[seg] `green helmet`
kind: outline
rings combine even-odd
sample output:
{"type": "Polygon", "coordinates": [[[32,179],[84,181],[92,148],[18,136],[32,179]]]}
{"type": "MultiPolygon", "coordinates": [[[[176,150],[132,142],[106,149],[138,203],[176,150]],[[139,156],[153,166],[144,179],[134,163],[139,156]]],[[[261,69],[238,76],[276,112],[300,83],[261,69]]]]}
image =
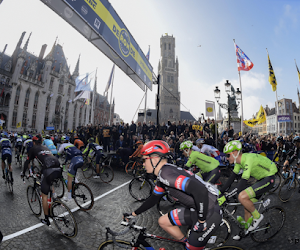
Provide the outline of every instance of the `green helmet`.
{"type": "Polygon", "coordinates": [[[61,141],[65,141],[66,140],[66,136],[62,136],[61,139],[61,141]]]}
{"type": "Polygon", "coordinates": [[[181,143],[180,146],[180,150],[188,149],[192,148],[193,144],[191,141],[185,141],[181,143]]]}
{"type": "Polygon", "coordinates": [[[240,151],[242,148],[242,144],[241,142],[237,140],[235,140],[228,142],[224,147],[223,152],[226,154],[230,153],[234,151],[240,151]]]}
{"type": "Polygon", "coordinates": [[[94,142],[94,138],[89,138],[89,142],[91,143],[94,142]]]}

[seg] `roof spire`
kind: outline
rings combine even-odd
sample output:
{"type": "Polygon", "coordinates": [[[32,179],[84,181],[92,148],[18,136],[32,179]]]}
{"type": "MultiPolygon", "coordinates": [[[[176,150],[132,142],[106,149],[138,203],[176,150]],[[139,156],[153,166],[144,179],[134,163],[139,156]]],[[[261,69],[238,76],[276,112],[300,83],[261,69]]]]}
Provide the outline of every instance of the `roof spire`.
{"type": "Polygon", "coordinates": [[[30,37],[31,37],[32,32],[31,32],[23,48],[24,51],[27,51],[28,46],[30,37]]]}
{"type": "Polygon", "coordinates": [[[51,50],[47,56],[45,58],[46,61],[51,61],[52,60],[53,62],[54,58],[54,52],[57,40],[58,37],[56,37],[56,39],[53,45],[51,50]]]}
{"type": "Polygon", "coordinates": [[[73,75],[74,77],[75,75],[78,76],[79,74],[79,68],[80,56],[80,54],[76,65],[74,70],[73,75]]]}

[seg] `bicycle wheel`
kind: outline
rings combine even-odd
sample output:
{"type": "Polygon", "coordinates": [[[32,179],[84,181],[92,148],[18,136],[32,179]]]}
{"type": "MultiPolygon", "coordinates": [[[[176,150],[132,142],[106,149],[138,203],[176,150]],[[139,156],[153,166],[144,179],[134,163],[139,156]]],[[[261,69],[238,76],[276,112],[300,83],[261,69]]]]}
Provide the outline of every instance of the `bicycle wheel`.
{"type": "Polygon", "coordinates": [[[275,182],[273,187],[270,191],[269,189],[269,192],[274,192],[279,188],[281,181],[281,175],[277,172],[275,175],[275,182]]]}
{"type": "Polygon", "coordinates": [[[6,173],[5,179],[6,177],[6,182],[8,189],[10,193],[13,193],[13,183],[11,179],[9,171],[6,173]]]}
{"type": "Polygon", "coordinates": [[[83,176],[87,179],[89,179],[93,174],[93,167],[91,163],[89,164],[90,163],[85,163],[82,167],[81,169],[83,173],[83,176]]]}
{"type": "Polygon", "coordinates": [[[22,168],[22,159],[19,154],[19,158],[18,156],[19,160],[18,162],[19,168],[23,169],[22,168]]]}
{"type": "MultiPolygon", "coordinates": [[[[206,248],[210,249],[214,249],[223,245],[229,238],[231,231],[231,227],[229,222],[227,219],[223,218],[221,223],[219,227],[215,233],[211,236],[206,245],[206,248]]],[[[226,248],[217,248],[216,249],[228,249],[226,248]]],[[[227,248],[229,249],[231,249],[231,248],[227,248]]],[[[238,249],[240,249],[239,247],[238,249]]]]}
{"type": "MultiPolygon", "coordinates": [[[[120,240],[115,240],[116,244],[115,244],[113,240],[109,240],[102,242],[99,247],[98,250],[117,250],[128,249],[132,249],[131,243],[126,241],[120,240]]],[[[142,248],[138,247],[133,248],[135,249],[142,250],[142,248]]]]}
{"type": "Polygon", "coordinates": [[[143,165],[143,164],[139,162],[135,162],[134,168],[132,172],[132,175],[135,177],[140,176],[144,170],[143,165]]]}
{"type": "Polygon", "coordinates": [[[143,177],[137,177],[133,179],[132,180],[129,185],[129,191],[132,197],[137,200],[139,201],[143,201],[149,197],[151,197],[150,196],[152,192],[152,187],[149,181],[143,177]]]}
{"type": "Polygon", "coordinates": [[[52,217],[54,223],[57,228],[65,237],[72,238],[76,236],[78,231],[76,220],[70,210],[63,202],[57,200],[51,203],[50,213],[52,217]]]}
{"type": "Polygon", "coordinates": [[[27,200],[30,208],[33,213],[38,217],[40,216],[42,211],[41,198],[38,192],[33,186],[29,185],[27,188],[27,200]]]}
{"type": "Polygon", "coordinates": [[[183,206],[181,205],[180,207],[180,204],[174,200],[174,198],[167,194],[163,196],[162,196],[158,203],[157,204],[157,209],[160,214],[162,216],[166,214],[172,210],[183,206]]]}
{"type": "Polygon", "coordinates": [[[254,241],[259,242],[264,242],[269,240],[272,238],[280,231],[284,224],[286,217],[286,215],[284,209],[278,206],[273,206],[268,208],[267,208],[261,213],[265,216],[264,217],[259,226],[259,228],[255,229],[253,233],[249,234],[254,241]]]}
{"type": "Polygon", "coordinates": [[[52,183],[52,187],[54,188],[54,192],[57,194],[57,198],[59,198],[59,199],[63,197],[64,196],[65,184],[63,178],[61,178],[54,180],[52,183]]]}
{"type": "Polygon", "coordinates": [[[125,169],[126,173],[130,175],[133,175],[132,171],[133,171],[135,165],[135,161],[130,161],[126,164],[125,169]]]}
{"type": "Polygon", "coordinates": [[[105,183],[108,183],[112,181],[114,177],[114,172],[111,166],[107,165],[103,165],[102,167],[101,165],[100,172],[100,176],[101,180],[105,183]]]}
{"type": "Polygon", "coordinates": [[[220,177],[216,184],[218,187],[218,189],[221,189],[227,181],[231,174],[231,170],[228,168],[221,168],[220,171],[220,177]]]}
{"type": "Polygon", "coordinates": [[[75,203],[79,206],[80,210],[86,211],[91,209],[93,207],[94,203],[94,199],[92,191],[90,189],[86,184],[82,183],[75,183],[72,190],[72,196],[75,201],[75,203]]]}
{"type": "Polygon", "coordinates": [[[295,193],[296,189],[296,184],[297,186],[296,180],[293,180],[293,177],[288,177],[290,178],[285,179],[283,183],[281,184],[278,195],[279,195],[280,200],[283,202],[287,202],[292,196],[295,193]]]}

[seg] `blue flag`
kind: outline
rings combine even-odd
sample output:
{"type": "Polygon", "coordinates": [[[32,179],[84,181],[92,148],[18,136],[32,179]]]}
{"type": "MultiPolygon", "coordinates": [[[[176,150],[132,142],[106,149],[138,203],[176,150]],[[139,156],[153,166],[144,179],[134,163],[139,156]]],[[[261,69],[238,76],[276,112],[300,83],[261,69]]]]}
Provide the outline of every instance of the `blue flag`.
{"type": "Polygon", "coordinates": [[[113,81],[114,74],[115,64],[114,64],[109,78],[106,88],[104,92],[104,93],[107,92],[108,92],[109,88],[113,81]]]}
{"type": "Polygon", "coordinates": [[[78,92],[83,90],[92,91],[90,84],[93,78],[93,72],[91,73],[86,73],[88,74],[78,76],[75,80],[76,86],[74,92],[78,92]]]}

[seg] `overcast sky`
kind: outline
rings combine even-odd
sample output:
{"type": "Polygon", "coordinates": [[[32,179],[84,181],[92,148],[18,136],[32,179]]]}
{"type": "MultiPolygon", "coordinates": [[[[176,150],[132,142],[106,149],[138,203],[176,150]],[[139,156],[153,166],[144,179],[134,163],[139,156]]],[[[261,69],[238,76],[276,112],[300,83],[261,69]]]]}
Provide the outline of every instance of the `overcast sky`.
{"type": "MultiPolygon", "coordinates": [[[[221,91],[221,102],[226,102],[224,82],[228,79],[236,89],[239,85],[239,81],[233,39],[255,65],[250,72],[241,71],[241,75],[244,110],[244,118],[249,119],[259,110],[260,105],[274,107],[276,98],[268,81],[268,64],[266,48],[268,49],[278,85],[278,98],[290,98],[298,104],[297,90],[299,82],[294,59],[300,64],[299,42],[300,34],[300,1],[266,0],[243,1],[191,0],[153,0],[149,1],[133,0],[111,0],[110,2],[142,50],[147,54],[149,44],[151,46],[150,61],[156,75],[158,70],[158,63],[160,56],[160,37],[166,33],[175,37],[176,41],[176,55],[179,61],[179,90],[181,94],[181,110],[189,110],[196,119],[204,110],[205,100],[215,100],[213,91],[217,85],[221,91]]],[[[0,6],[0,53],[8,43],[7,54],[12,54],[22,32],[26,31],[25,40],[32,31],[28,51],[38,55],[43,44],[48,44],[46,55],[49,51],[58,35],[58,43],[62,45],[72,72],[81,53],[80,74],[93,71],[98,67],[98,80],[97,89],[100,94],[104,92],[113,63],[73,28],[39,0],[4,0],[0,6]]],[[[125,122],[130,122],[133,118],[144,93],[128,76],[116,67],[113,91],[113,95],[115,99],[115,110],[125,122]]],[[[155,108],[155,95],[158,87],[153,86],[153,91],[148,93],[147,108],[155,108]]],[[[144,108],[143,102],[140,108],[144,108]]]]}

